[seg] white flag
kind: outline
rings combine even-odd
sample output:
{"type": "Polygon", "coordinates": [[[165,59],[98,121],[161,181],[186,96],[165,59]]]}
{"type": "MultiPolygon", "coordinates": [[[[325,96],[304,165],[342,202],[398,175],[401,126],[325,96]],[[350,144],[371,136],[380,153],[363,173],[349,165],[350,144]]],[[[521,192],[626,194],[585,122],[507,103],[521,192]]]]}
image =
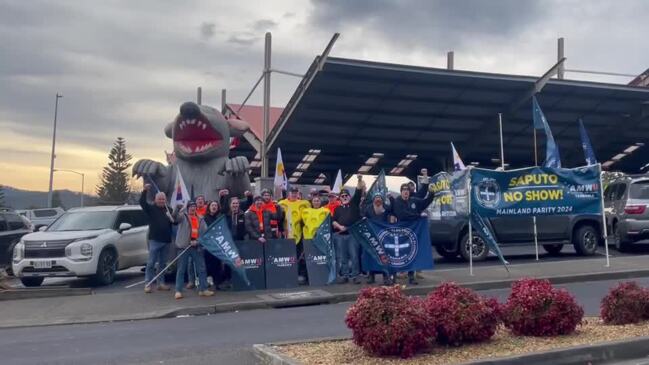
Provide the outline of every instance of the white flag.
{"type": "Polygon", "coordinates": [[[453,157],[453,161],[454,171],[459,171],[467,169],[460,157],[452,142],[451,143],[453,157]]]}
{"type": "Polygon", "coordinates": [[[280,148],[278,148],[277,151],[276,166],[274,180],[274,186],[276,190],[280,190],[280,192],[283,190],[287,190],[287,185],[288,183],[284,166],[283,162],[280,148]]]}
{"type": "Polygon", "coordinates": [[[171,198],[171,204],[174,209],[177,205],[181,205],[185,206],[190,200],[190,195],[180,172],[178,168],[176,168],[176,172],[177,172],[175,181],[174,188],[171,198]]]}
{"type": "Polygon", "coordinates": [[[342,174],[340,169],[339,169],[333,186],[332,191],[334,193],[339,194],[342,188],[343,181],[342,180],[342,174]]]}

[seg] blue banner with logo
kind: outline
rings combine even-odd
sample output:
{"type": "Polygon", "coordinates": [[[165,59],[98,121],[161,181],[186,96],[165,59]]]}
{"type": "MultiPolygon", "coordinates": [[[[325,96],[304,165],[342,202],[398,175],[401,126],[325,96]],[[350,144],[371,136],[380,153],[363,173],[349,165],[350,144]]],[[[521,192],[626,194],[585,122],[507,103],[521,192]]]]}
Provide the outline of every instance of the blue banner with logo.
{"type": "Polygon", "coordinates": [[[362,263],[364,271],[379,271],[398,272],[433,269],[433,262],[431,244],[428,226],[428,219],[424,217],[413,221],[398,222],[394,224],[364,219],[350,227],[350,231],[364,250],[362,263]]]}
{"type": "Polygon", "coordinates": [[[248,287],[251,283],[247,277],[245,268],[237,247],[234,242],[233,238],[225,220],[225,216],[220,216],[215,222],[210,225],[204,234],[199,237],[198,242],[213,255],[231,267],[233,271],[237,273],[248,287]]]}
{"type": "Polygon", "coordinates": [[[431,220],[437,220],[454,219],[458,217],[468,217],[468,184],[467,180],[469,175],[469,170],[461,170],[453,173],[441,172],[431,177],[428,188],[430,193],[433,194],[434,198],[427,210],[428,215],[431,220]]]}
{"type": "Polygon", "coordinates": [[[332,240],[331,224],[331,217],[328,213],[326,218],[318,228],[312,241],[314,246],[324,255],[329,269],[329,274],[327,283],[330,284],[334,282],[336,278],[336,264],[334,248],[332,240]]]}
{"type": "Polygon", "coordinates": [[[596,165],[572,169],[541,167],[535,167],[506,171],[499,171],[480,169],[471,169],[471,210],[477,212],[482,218],[521,216],[559,215],[580,214],[601,214],[600,179],[600,165],[596,165]]]}

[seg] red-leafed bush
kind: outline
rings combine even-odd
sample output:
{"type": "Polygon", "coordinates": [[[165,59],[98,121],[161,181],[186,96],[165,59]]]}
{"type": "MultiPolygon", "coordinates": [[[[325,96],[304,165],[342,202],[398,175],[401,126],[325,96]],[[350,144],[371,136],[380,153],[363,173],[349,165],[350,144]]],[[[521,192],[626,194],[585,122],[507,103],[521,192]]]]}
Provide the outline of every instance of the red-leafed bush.
{"type": "Polygon", "coordinates": [[[499,305],[496,300],[483,298],[471,289],[461,287],[454,283],[444,283],[429,295],[424,304],[429,317],[430,323],[437,333],[437,343],[458,346],[470,342],[486,341],[494,335],[500,321],[499,314],[499,305]]]}
{"type": "Polygon", "coordinates": [[[554,288],[548,280],[526,279],[520,279],[513,284],[511,294],[502,309],[503,324],[517,335],[542,336],[555,336],[573,333],[581,322],[584,314],[583,310],[576,302],[573,296],[564,289],[554,288]]]}
{"type": "Polygon", "coordinates": [[[649,290],[641,287],[635,282],[624,282],[611,289],[607,295],[602,299],[601,306],[601,317],[605,324],[620,325],[634,323],[649,319],[649,290]]]}
{"type": "Polygon", "coordinates": [[[356,302],[348,309],[345,322],[352,331],[354,342],[370,354],[381,356],[399,356],[403,358],[410,357],[428,347],[434,340],[435,334],[428,325],[427,317],[420,299],[406,297],[398,286],[391,287],[375,287],[362,289],[356,302]]]}

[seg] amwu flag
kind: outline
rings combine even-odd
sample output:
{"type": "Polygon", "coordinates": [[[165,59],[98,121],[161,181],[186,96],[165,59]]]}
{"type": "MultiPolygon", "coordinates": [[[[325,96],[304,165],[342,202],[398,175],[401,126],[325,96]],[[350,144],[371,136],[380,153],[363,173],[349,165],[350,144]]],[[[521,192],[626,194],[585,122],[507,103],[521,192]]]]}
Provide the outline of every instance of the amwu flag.
{"type": "Polygon", "coordinates": [[[177,174],[176,175],[176,179],[174,185],[174,189],[172,194],[170,203],[172,207],[176,207],[177,205],[181,205],[185,206],[190,200],[190,195],[188,191],[179,169],[176,169],[177,174]]]}
{"type": "Polygon", "coordinates": [[[388,189],[386,183],[385,171],[382,169],[373,183],[370,187],[366,194],[366,198],[363,203],[362,210],[364,211],[368,206],[372,204],[373,197],[377,194],[379,194],[382,196],[384,204],[389,207],[390,201],[388,198],[388,189]]]}
{"type": "Polygon", "coordinates": [[[350,231],[369,255],[364,255],[363,265],[364,271],[382,271],[397,272],[433,269],[433,260],[428,225],[428,218],[422,218],[412,221],[406,221],[393,224],[365,219],[352,226],[350,231]]]}
{"type": "Polygon", "coordinates": [[[323,253],[326,256],[329,270],[328,285],[334,282],[336,278],[336,263],[334,249],[332,241],[331,222],[331,216],[328,214],[326,218],[318,228],[312,241],[315,247],[323,253]]]}
{"type": "Polygon", "coordinates": [[[534,128],[537,129],[544,130],[546,137],[546,158],[544,163],[544,167],[562,168],[558,146],[554,139],[547,120],[542,111],[535,96],[533,96],[533,116],[534,128]]]}
{"type": "Polygon", "coordinates": [[[583,123],[582,118],[579,119],[580,135],[585,158],[587,165],[593,165],[597,164],[597,160],[592,146],[590,140],[583,123]]]}
{"type": "Polygon", "coordinates": [[[210,225],[205,233],[199,237],[198,242],[208,251],[213,255],[231,267],[242,279],[249,287],[250,283],[247,277],[246,272],[239,254],[238,249],[235,244],[230,231],[227,226],[224,216],[220,216],[215,222],[210,225]]]}

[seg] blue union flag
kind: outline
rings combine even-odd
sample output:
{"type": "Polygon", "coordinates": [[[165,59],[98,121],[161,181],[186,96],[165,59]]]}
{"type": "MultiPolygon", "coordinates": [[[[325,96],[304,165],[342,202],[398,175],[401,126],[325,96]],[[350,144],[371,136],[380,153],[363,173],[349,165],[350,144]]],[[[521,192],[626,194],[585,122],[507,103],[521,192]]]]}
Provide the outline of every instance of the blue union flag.
{"type": "Polygon", "coordinates": [[[394,224],[367,220],[363,220],[350,227],[350,231],[361,245],[364,250],[363,261],[363,270],[368,271],[398,272],[405,271],[433,269],[433,260],[427,218],[421,218],[414,221],[407,221],[394,224]]]}
{"type": "Polygon", "coordinates": [[[199,244],[207,250],[213,255],[231,267],[249,287],[250,283],[247,277],[246,272],[237,247],[225,220],[225,216],[220,216],[215,222],[210,225],[205,233],[198,240],[199,244]]]}

